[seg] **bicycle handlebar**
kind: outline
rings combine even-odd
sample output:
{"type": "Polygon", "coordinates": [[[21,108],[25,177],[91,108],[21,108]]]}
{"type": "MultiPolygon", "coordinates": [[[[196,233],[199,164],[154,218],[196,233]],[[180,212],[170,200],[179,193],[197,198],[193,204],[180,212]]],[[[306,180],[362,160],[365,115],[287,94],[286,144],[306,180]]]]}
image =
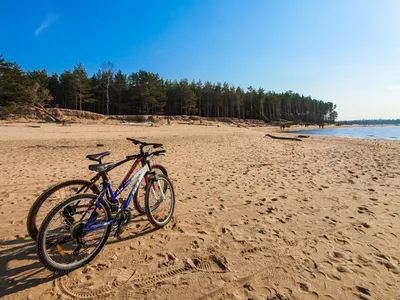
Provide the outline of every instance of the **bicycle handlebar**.
{"type": "Polygon", "coordinates": [[[145,154],[141,155],[132,155],[126,156],[126,159],[129,160],[135,159],[141,157],[141,156],[145,158],[152,156],[150,155],[158,156],[162,155],[167,151],[165,150],[161,150],[157,151],[149,153],[146,152],[145,154]]]}
{"type": "Polygon", "coordinates": [[[166,151],[167,150],[159,150],[161,151],[157,151],[150,153],[149,153],[146,155],[147,157],[152,155],[157,156],[164,154],[166,151]]]}
{"type": "Polygon", "coordinates": [[[163,147],[163,144],[159,143],[150,143],[144,142],[131,138],[127,137],[126,139],[130,141],[134,144],[137,145],[139,144],[144,147],[145,146],[153,146],[153,148],[156,148],[163,147]]]}

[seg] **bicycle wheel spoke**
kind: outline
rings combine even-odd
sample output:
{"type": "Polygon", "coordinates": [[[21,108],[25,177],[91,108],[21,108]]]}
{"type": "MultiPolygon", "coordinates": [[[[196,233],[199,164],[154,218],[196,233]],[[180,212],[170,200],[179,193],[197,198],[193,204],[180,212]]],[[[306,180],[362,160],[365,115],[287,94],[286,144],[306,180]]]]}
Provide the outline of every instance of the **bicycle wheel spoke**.
{"type": "Polygon", "coordinates": [[[56,237],[50,238],[52,237],[47,237],[46,242],[46,246],[50,248],[54,246],[69,242],[72,239],[69,234],[68,235],[60,237],[54,238],[56,237]]]}
{"type": "Polygon", "coordinates": [[[149,219],[152,224],[157,227],[161,227],[168,223],[172,216],[175,204],[173,188],[167,177],[163,176],[159,176],[156,182],[149,186],[146,195],[146,212],[149,219]]]}
{"type": "MultiPolygon", "coordinates": [[[[86,233],[83,229],[95,207],[93,203],[93,197],[78,196],[69,199],[65,205],[60,204],[52,214],[52,218],[46,222],[43,234],[38,235],[41,239],[43,247],[43,255],[45,260],[58,267],[66,268],[73,268],[78,265],[89,259],[100,245],[104,245],[103,241],[108,237],[110,226],[103,226],[95,230],[86,233]],[[71,220],[71,215],[85,216],[82,220],[78,222],[78,218],[71,220]],[[86,215],[83,212],[89,211],[86,215]]],[[[100,203],[96,211],[98,215],[96,222],[98,224],[103,223],[110,218],[109,211],[104,208],[105,204],[100,203]]],[[[89,226],[94,225],[91,222],[89,226]]]]}

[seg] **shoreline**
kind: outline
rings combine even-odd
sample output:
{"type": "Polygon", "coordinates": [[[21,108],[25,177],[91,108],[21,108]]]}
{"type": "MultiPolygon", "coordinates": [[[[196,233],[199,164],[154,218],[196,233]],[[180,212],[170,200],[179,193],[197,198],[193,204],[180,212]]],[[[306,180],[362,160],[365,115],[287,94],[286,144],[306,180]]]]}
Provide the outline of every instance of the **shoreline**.
{"type": "MultiPolygon", "coordinates": [[[[179,128],[183,128],[190,133],[191,129],[198,136],[198,129],[205,129],[200,131],[203,135],[213,129],[219,130],[222,134],[231,128],[251,132],[269,133],[277,135],[290,136],[301,134],[307,134],[307,131],[313,130],[336,129],[340,129],[340,127],[329,126],[322,129],[317,126],[311,126],[307,128],[299,126],[292,126],[284,130],[280,130],[278,126],[271,126],[239,127],[224,123],[208,125],[173,123],[170,125],[162,124],[158,125],[141,123],[135,124],[126,123],[116,124],[88,124],[76,123],[63,126],[61,124],[46,122],[26,122],[24,123],[18,123],[0,124],[0,141],[14,141],[18,140],[17,135],[13,132],[19,131],[24,139],[31,140],[33,135],[33,139],[42,140],[55,140],[55,136],[62,134],[71,135],[78,139],[91,138],[90,134],[86,133],[81,135],[79,133],[81,128],[102,128],[109,138],[114,139],[113,133],[116,128],[121,128],[121,132],[126,132],[128,137],[131,130],[142,132],[148,131],[154,133],[158,131],[164,135],[173,130],[179,128]],[[24,132],[20,131],[23,127],[26,131],[24,132]],[[41,133],[38,137],[37,133],[41,133]]],[[[316,137],[338,139],[347,139],[386,141],[395,142],[400,140],[393,139],[357,137],[355,136],[337,136],[312,133],[309,137],[316,137]]],[[[349,126],[346,128],[363,127],[370,127],[368,126],[349,126]]],[[[116,135],[121,136],[118,130],[116,135]]],[[[63,136],[62,140],[66,140],[63,136]]]]}
{"type": "MultiPolygon", "coordinates": [[[[343,125],[338,126],[329,124],[330,125],[324,125],[324,129],[330,128],[331,129],[349,128],[362,127],[385,127],[400,126],[400,125],[392,124],[371,124],[369,125],[365,124],[343,125]]],[[[312,125],[307,127],[299,125],[294,125],[284,130],[290,131],[294,130],[292,128],[294,127],[299,128],[303,128],[300,130],[310,130],[321,129],[323,128],[319,128],[318,125],[312,125]]]]}

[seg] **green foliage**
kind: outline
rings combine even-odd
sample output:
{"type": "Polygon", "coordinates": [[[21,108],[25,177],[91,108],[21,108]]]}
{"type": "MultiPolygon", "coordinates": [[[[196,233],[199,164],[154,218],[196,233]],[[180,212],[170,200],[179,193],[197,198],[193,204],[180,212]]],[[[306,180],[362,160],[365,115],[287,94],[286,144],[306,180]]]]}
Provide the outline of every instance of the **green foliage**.
{"type": "Polygon", "coordinates": [[[9,102],[22,103],[28,96],[28,91],[29,81],[17,64],[9,62],[5,62],[2,56],[0,56],[0,106],[6,106],[9,102]]]}
{"type": "Polygon", "coordinates": [[[128,98],[128,81],[127,77],[124,73],[120,70],[114,74],[113,83],[111,86],[111,94],[110,98],[112,99],[110,103],[110,112],[113,114],[122,114],[127,112],[129,108],[128,102],[124,100],[128,98]]]}
{"type": "Polygon", "coordinates": [[[60,107],[66,108],[70,108],[77,107],[76,99],[76,95],[74,85],[74,76],[71,71],[67,70],[60,74],[59,80],[58,91],[59,97],[57,98],[58,104],[59,102],[60,107]]]}
{"type": "Polygon", "coordinates": [[[6,113],[10,113],[18,108],[18,107],[30,105],[44,105],[53,99],[48,89],[46,88],[47,84],[47,74],[45,70],[41,71],[24,73],[16,63],[6,62],[1,55],[0,57],[0,106],[6,106],[6,113]]]}
{"type": "Polygon", "coordinates": [[[38,70],[30,71],[28,70],[26,74],[28,77],[28,78],[37,83],[42,87],[46,88],[47,87],[49,82],[49,78],[47,74],[47,71],[43,69],[44,70],[38,70]]]}
{"type": "Polygon", "coordinates": [[[165,105],[166,99],[166,94],[165,90],[163,86],[163,81],[158,74],[152,73],[141,70],[138,72],[132,73],[128,78],[128,83],[130,90],[130,97],[132,100],[135,109],[141,114],[157,114],[162,113],[165,105]]]}
{"type": "Polygon", "coordinates": [[[57,102],[60,92],[60,84],[58,75],[54,73],[48,79],[48,83],[47,87],[53,97],[53,99],[56,103],[57,102]]]}
{"type": "Polygon", "coordinates": [[[214,83],[207,81],[190,82],[186,79],[172,81],[161,78],[159,74],[140,70],[127,76],[120,70],[113,72],[113,65],[109,62],[103,63],[101,69],[90,78],[82,64],[77,64],[72,71],[66,70],[59,75],[55,74],[49,76],[46,70],[36,70],[23,72],[16,63],[6,62],[0,54],[0,105],[11,111],[22,105],[42,105],[49,103],[53,106],[91,111],[106,114],[112,114],[151,115],[155,114],[178,115],[198,115],[208,117],[231,117],[247,119],[259,119],[267,122],[285,120],[296,122],[333,122],[337,120],[336,105],[331,102],[326,102],[296,93],[290,90],[283,93],[277,93],[273,90],[267,91],[262,88],[257,89],[250,86],[246,89],[219,82],[214,83]]]}
{"type": "Polygon", "coordinates": [[[75,93],[76,100],[75,109],[82,110],[83,105],[86,103],[91,103],[96,102],[91,92],[91,83],[83,66],[80,62],[74,68],[72,75],[72,87],[75,93]]]}
{"type": "Polygon", "coordinates": [[[9,116],[7,115],[11,114],[15,113],[18,107],[16,103],[12,101],[7,103],[4,111],[5,116],[9,116]]]}
{"type": "Polygon", "coordinates": [[[28,92],[29,92],[29,96],[27,101],[25,102],[31,105],[37,105],[42,106],[48,103],[53,100],[53,98],[49,90],[41,86],[40,87],[40,83],[34,82],[32,86],[30,86],[28,92]]]}

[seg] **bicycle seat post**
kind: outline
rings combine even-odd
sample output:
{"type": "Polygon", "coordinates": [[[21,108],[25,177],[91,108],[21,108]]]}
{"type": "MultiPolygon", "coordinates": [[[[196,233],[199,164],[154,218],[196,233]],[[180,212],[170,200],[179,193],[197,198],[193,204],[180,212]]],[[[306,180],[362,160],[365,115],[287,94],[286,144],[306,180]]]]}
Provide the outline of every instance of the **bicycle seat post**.
{"type": "Polygon", "coordinates": [[[144,154],[143,149],[143,145],[140,145],[140,153],[142,157],[144,154]]]}

